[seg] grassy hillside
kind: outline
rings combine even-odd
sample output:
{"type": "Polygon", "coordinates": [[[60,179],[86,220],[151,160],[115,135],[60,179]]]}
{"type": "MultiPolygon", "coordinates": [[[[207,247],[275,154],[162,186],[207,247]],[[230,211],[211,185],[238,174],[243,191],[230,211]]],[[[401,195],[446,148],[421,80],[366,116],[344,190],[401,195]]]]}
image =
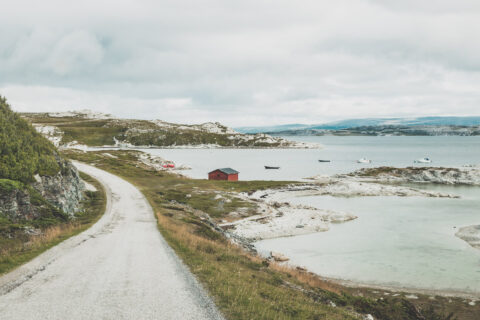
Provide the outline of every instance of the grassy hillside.
{"type": "Polygon", "coordinates": [[[60,169],[55,156],[56,151],[54,146],[34,129],[28,122],[12,111],[5,98],[0,96],[0,178],[19,181],[27,183],[33,181],[34,174],[47,175],[55,175],[60,169]]]}
{"type": "Polygon", "coordinates": [[[54,128],[55,134],[47,134],[60,141],[60,146],[74,142],[82,145],[93,146],[115,145],[115,141],[136,146],[151,146],[164,147],[202,145],[208,144],[223,147],[303,147],[298,143],[287,141],[281,138],[273,138],[262,134],[256,135],[246,135],[237,133],[218,123],[209,123],[198,125],[186,125],[170,123],[159,121],[137,120],[132,119],[96,118],[80,113],[74,116],[74,112],[64,115],[41,113],[25,113],[21,115],[33,124],[45,128],[54,128]]]}

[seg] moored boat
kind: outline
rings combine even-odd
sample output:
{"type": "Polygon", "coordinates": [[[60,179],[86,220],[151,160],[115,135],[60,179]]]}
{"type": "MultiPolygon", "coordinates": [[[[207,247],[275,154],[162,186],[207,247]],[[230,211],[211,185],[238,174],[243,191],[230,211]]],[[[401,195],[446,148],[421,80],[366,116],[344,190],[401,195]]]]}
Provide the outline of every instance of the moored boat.
{"type": "Polygon", "coordinates": [[[322,159],[318,160],[320,162],[331,162],[331,160],[320,160],[322,159]]]}
{"type": "Polygon", "coordinates": [[[424,158],[418,159],[413,162],[415,163],[430,163],[433,161],[430,158],[426,157],[424,158]]]}
{"type": "Polygon", "coordinates": [[[265,169],[280,169],[280,167],[276,166],[265,166],[265,169]]]}
{"type": "Polygon", "coordinates": [[[366,158],[360,158],[362,159],[358,159],[357,162],[357,163],[368,164],[372,162],[372,161],[366,158]]]}

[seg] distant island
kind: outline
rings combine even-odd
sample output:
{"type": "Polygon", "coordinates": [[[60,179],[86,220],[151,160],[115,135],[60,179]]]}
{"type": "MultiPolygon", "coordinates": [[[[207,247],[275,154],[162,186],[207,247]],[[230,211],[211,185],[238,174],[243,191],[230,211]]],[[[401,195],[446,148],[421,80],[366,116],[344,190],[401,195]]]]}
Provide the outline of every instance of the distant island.
{"type": "Polygon", "coordinates": [[[471,117],[430,117],[408,118],[380,118],[352,119],[315,125],[295,124],[290,124],[274,126],[256,127],[243,127],[235,128],[237,132],[255,134],[262,133],[280,136],[303,136],[307,135],[318,136],[328,135],[347,136],[455,136],[480,136],[480,117],[471,117]]]}

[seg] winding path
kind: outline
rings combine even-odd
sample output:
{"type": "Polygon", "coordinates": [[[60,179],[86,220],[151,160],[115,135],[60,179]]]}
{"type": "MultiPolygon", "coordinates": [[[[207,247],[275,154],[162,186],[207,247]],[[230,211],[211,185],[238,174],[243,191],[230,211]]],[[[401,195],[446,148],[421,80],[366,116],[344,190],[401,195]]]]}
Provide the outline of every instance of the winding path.
{"type": "Polygon", "coordinates": [[[152,209],[140,191],[132,185],[116,176],[88,165],[75,163],[79,169],[99,180],[107,191],[107,210],[103,217],[91,228],[79,235],[65,241],[12,272],[0,278],[0,319],[181,319],[223,319],[213,303],[192,275],[167,244],[158,231],[152,209]]]}

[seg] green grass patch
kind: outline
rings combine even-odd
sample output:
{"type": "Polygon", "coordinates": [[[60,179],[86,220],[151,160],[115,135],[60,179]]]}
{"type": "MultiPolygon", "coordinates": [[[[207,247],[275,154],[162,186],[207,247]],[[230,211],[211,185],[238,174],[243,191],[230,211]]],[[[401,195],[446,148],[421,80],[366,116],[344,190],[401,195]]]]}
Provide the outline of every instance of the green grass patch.
{"type": "Polygon", "coordinates": [[[9,193],[15,190],[22,190],[25,188],[23,184],[24,183],[22,183],[18,181],[6,179],[0,179],[0,192],[3,193],[9,193]]]}

